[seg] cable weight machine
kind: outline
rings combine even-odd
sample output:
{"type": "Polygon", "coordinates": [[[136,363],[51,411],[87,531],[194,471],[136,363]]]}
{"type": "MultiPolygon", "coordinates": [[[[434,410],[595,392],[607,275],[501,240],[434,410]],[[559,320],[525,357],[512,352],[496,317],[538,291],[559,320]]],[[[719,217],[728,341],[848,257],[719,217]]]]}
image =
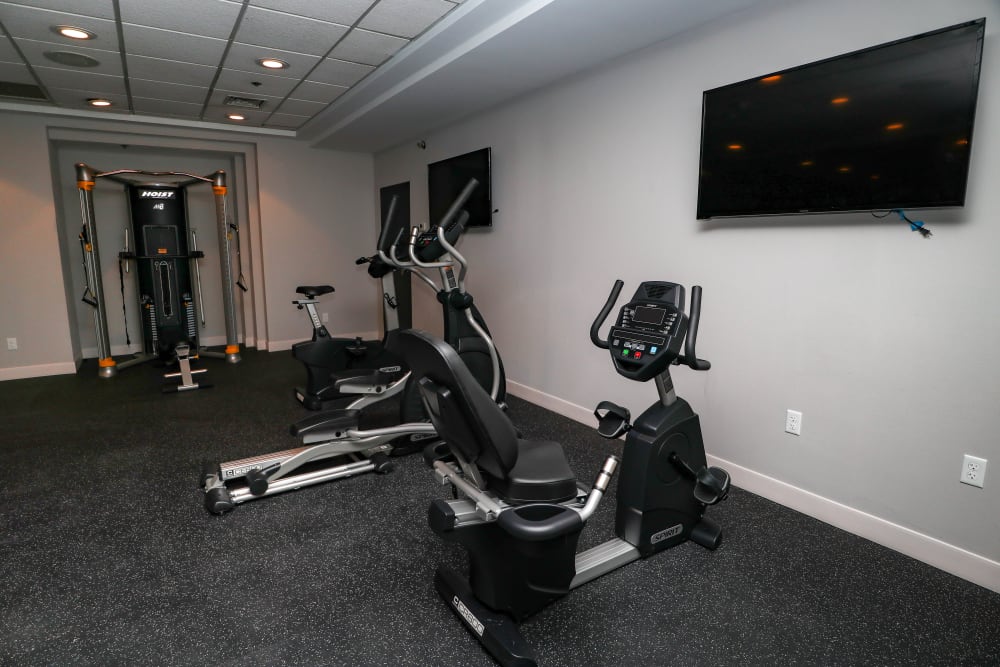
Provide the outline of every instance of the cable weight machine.
{"type": "Polygon", "coordinates": [[[181,367],[182,385],[177,389],[194,389],[188,364],[189,355],[223,358],[231,364],[241,360],[236,321],[234,283],[246,289],[233,278],[232,257],[233,232],[239,229],[228,223],[226,174],[222,169],[204,177],[182,172],[155,172],[126,169],[101,172],[84,163],[77,163],[76,171],[83,225],[81,234],[86,286],[84,301],[93,307],[98,356],[98,377],[111,378],[120,370],[158,358],[176,358],[181,367]],[[112,356],[108,331],[106,299],[104,295],[92,191],[100,177],[124,184],[128,201],[130,222],[125,235],[125,248],[118,256],[126,272],[131,261],[135,263],[144,349],[131,359],[117,363],[112,356]],[[197,237],[187,224],[186,193],[188,186],[211,184],[215,201],[226,337],[224,352],[206,350],[200,347],[198,320],[201,315],[201,277],[198,261],[205,256],[197,247],[197,237]],[[133,181],[125,175],[181,177],[185,179],[175,183],[133,181]]]}

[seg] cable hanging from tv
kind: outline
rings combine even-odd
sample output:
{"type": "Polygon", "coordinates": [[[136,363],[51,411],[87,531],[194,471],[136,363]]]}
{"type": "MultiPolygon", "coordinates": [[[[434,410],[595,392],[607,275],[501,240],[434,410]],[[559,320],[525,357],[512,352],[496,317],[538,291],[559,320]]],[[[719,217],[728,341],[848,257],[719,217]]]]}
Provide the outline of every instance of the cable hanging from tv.
{"type": "Polygon", "coordinates": [[[877,218],[881,219],[895,213],[899,216],[900,220],[908,223],[911,231],[919,232],[924,238],[930,238],[932,234],[931,230],[924,226],[924,221],[920,220],[914,221],[909,218],[902,209],[891,209],[884,214],[879,215],[872,211],[872,215],[877,218]]]}

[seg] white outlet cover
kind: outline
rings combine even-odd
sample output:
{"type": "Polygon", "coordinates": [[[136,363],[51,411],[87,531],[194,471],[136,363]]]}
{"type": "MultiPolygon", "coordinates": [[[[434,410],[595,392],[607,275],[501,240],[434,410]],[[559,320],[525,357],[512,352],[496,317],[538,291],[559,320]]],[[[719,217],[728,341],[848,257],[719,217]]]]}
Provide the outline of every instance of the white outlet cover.
{"type": "Polygon", "coordinates": [[[965,484],[978,487],[983,489],[987,464],[988,460],[965,454],[963,460],[962,468],[959,481],[965,484]]]}

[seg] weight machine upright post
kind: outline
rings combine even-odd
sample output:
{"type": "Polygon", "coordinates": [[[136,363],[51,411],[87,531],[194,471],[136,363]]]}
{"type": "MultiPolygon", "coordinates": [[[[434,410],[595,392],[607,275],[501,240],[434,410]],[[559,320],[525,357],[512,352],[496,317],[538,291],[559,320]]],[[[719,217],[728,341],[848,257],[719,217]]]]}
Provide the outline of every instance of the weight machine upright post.
{"type": "Polygon", "coordinates": [[[218,239],[220,251],[222,255],[220,264],[222,277],[224,315],[226,332],[226,339],[225,358],[228,363],[238,363],[241,359],[236,320],[231,251],[231,235],[228,224],[226,198],[227,190],[225,170],[218,170],[212,176],[213,188],[216,204],[218,239]]]}
{"type": "Polygon", "coordinates": [[[92,191],[94,187],[96,178],[94,170],[85,163],[75,164],[80,200],[81,212],[86,238],[84,253],[87,284],[95,304],[94,311],[95,328],[98,356],[98,377],[111,378],[117,374],[117,367],[111,353],[99,255],[98,237],[96,229],[92,191]]]}

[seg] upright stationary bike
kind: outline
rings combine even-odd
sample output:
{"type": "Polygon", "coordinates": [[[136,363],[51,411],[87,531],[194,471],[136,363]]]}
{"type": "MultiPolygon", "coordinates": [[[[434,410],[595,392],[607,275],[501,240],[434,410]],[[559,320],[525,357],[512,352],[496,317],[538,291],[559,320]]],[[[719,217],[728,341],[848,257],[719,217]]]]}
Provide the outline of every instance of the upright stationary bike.
{"type": "Polygon", "coordinates": [[[436,571],[435,584],[442,597],[496,660],[506,666],[535,666],[533,652],[516,624],[581,585],[630,562],[689,540],[712,550],[719,546],[722,530],[704,514],[706,507],[727,497],[730,477],[723,469],[707,467],[698,418],[687,403],[675,395],[669,373],[671,365],[682,363],[696,370],[708,370],[709,363],[695,356],[701,289],[693,287],[690,317],[684,314],[684,287],[673,283],[643,282],[629,303],[622,307],[607,339],[601,339],[597,332],[616,301],[623,284],[619,280],[590,331],[596,346],[610,350],[616,371],[639,382],[654,378],[660,399],[630,425],[628,409],[603,401],[595,412],[601,434],[612,439],[627,432],[622,458],[609,456],[589,491],[580,490],[559,443],[521,440],[507,417],[481,389],[451,348],[423,331],[404,331],[399,338],[400,350],[418,384],[431,420],[450,452],[451,460],[428,453],[439,482],[452,486],[454,500],[435,499],[428,512],[430,526],[442,539],[462,545],[469,554],[469,579],[443,566],[436,571]],[[620,471],[615,538],[580,554],[575,553],[580,532],[597,507],[617,467],[620,471]]]}
{"type": "MultiPolygon", "coordinates": [[[[385,338],[391,332],[400,328],[398,311],[397,292],[401,282],[408,279],[408,275],[383,262],[377,255],[358,259],[357,264],[369,263],[368,274],[379,281],[383,290],[383,310],[384,334],[381,340],[366,341],[359,338],[332,338],[315,310],[318,297],[335,292],[331,285],[299,286],[295,291],[303,297],[292,301],[299,309],[305,309],[313,327],[311,339],[292,345],[292,355],[305,366],[307,374],[306,386],[295,388],[295,397],[306,409],[317,410],[333,407],[335,401],[346,398],[352,400],[357,397],[359,387],[372,394],[381,394],[406,373],[401,360],[385,349],[385,338]]],[[[379,246],[383,244],[383,238],[394,239],[406,228],[408,222],[395,214],[398,202],[395,196],[390,201],[380,233],[379,246]]],[[[407,329],[410,325],[408,321],[401,324],[407,329]]]]}

